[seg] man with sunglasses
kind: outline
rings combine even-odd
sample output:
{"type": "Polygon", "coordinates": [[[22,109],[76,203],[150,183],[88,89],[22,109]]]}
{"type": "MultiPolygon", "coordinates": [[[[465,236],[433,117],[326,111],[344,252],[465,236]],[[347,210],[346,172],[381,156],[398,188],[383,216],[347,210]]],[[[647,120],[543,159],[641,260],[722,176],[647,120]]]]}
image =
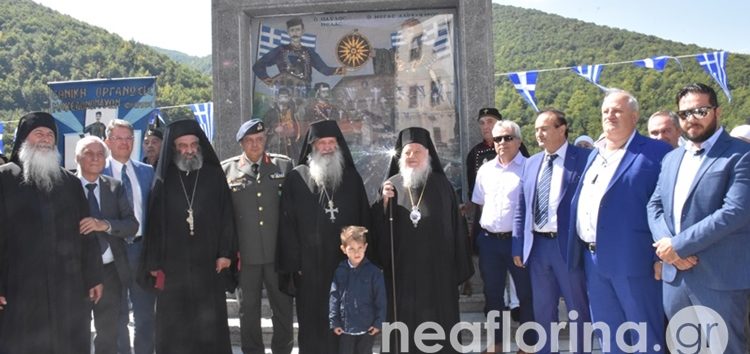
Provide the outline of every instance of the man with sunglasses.
{"type": "MultiPolygon", "coordinates": [[[[750,152],[750,144],[731,137],[719,124],[721,112],[715,91],[707,85],[695,83],[682,88],[676,97],[681,126],[688,141],[684,146],[669,153],[664,159],[657,186],[648,204],[649,225],[652,232],[656,253],[663,262],[663,302],[666,313],[670,319],[678,312],[691,306],[702,305],[716,312],[726,325],[727,353],[746,353],[746,336],[743,330],[747,315],[750,290],[750,254],[746,251],[750,240],[750,152]]],[[[699,323],[717,323],[718,319],[705,317],[705,313],[696,313],[699,323]]]]}
{"type": "MultiPolygon", "coordinates": [[[[526,159],[519,151],[521,144],[521,132],[519,127],[514,121],[497,121],[492,130],[493,142],[497,157],[479,167],[472,196],[472,202],[480,207],[480,218],[479,222],[481,229],[477,235],[476,246],[479,252],[479,262],[480,274],[484,282],[485,312],[489,315],[490,311],[502,311],[504,306],[504,293],[507,272],[510,271],[520,302],[520,323],[533,321],[532,295],[529,274],[526,268],[514,266],[512,256],[512,236],[514,212],[518,204],[521,187],[521,177],[526,159]]],[[[505,351],[501,343],[503,330],[511,330],[500,325],[495,331],[494,338],[496,345],[488,348],[487,353],[499,353],[505,351]]],[[[536,343],[532,331],[525,331],[524,340],[528,346],[536,343]]]]}

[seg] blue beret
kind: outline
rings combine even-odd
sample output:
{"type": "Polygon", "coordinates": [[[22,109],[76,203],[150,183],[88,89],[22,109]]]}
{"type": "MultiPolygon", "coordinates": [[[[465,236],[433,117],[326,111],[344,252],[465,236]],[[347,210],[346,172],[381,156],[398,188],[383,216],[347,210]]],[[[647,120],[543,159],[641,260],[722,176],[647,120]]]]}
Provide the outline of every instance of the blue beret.
{"type": "Polygon", "coordinates": [[[238,142],[241,141],[244,136],[261,132],[265,131],[265,124],[259,119],[255,118],[250,120],[243,123],[237,132],[236,139],[238,142]]]}

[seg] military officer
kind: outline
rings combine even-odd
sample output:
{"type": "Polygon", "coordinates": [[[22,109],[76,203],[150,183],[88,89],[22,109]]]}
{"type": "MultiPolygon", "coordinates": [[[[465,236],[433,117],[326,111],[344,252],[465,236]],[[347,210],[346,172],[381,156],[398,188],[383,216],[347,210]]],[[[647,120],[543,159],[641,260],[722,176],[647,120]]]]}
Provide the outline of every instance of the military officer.
{"type": "Polygon", "coordinates": [[[275,260],[281,189],[285,176],[293,167],[292,160],[288,156],[266,153],[265,148],[267,139],[265,123],[258,119],[252,119],[242,124],[237,133],[236,138],[244,153],[221,162],[231,191],[235,214],[235,220],[239,241],[239,252],[240,318],[242,349],[245,354],[265,353],[260,323],[262,288],[265,286],[273,314],[273,326],[272,353],[291,353],[293,343],[292,298],[279,290],[277,274],[274,269],[275,260]]]}

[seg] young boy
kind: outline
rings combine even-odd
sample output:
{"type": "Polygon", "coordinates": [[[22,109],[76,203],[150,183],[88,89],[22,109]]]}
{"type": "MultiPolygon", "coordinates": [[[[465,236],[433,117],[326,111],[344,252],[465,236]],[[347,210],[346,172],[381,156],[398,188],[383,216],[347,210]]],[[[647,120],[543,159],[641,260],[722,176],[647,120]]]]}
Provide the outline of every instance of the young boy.
{"type": "Polygon", "coordinates": [[[348,258],[340,263],[335,272],[331,287],[329,301],[329,317],[330,327],[336,335],[340,336],[339,349],[339,354],[371,354],[375,336],[379,333],[386,314],[386,301],[385,286],[382,271],[368,260],[365,256],[365,251],[367,247],[366,237],[367,229],[360,226],[348,226],[341,231],[341,249],[348,258]]]}

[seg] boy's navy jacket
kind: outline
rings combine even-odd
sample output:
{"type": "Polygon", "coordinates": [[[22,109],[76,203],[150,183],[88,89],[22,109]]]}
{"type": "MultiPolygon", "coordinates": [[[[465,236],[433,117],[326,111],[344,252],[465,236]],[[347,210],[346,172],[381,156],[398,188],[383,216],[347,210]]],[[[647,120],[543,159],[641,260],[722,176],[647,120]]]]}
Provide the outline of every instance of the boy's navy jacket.
{"type": "Polygon", "coordinates": [[[337,268],[331,285],[329,301],[329,321],[331,330],[340,326],[346,334],[364,333],[371,327],[381,328],[386,315],[386,297],[384,279],[382,271],[364,257],[359,266],[355,268],[350,267],[348,260],[342,261],[337,268]]]}

